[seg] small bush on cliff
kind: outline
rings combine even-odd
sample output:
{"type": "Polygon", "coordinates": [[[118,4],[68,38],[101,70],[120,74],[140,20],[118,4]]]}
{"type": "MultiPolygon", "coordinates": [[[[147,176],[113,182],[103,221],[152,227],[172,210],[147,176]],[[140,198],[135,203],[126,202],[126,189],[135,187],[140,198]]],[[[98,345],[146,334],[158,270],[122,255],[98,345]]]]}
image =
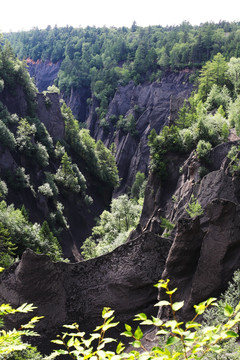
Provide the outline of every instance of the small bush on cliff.
{"type": "Polygon", "coordinates": [[[116,126],[118,129],[122,129],[125,133],[129,133],[133,136],[137,136],[138,134],[138,132],[136,128],[136,122],[135,118],[133,114],[129,114],[127,117],[123,117],[122,115],[119,116],[119,120],[117,122],[116,126]]]}
{"type": "Polygon", "coordinates": [[[232,146],[230,150],[227,155],[227,156],[230,160],[229,166],[228,167],[231,174],[235,176],[239,176],[240,172],[240,162],[239,155],[240,147],[234,146],[232,146]]]}
{"type": "Polygon", "coordinates": [[[204,159],[206,160],[212,148],[212,145],[210,143],[203,140],[200,140],[197,145],[196,151],[199,159],[204,159]]]}
{"type": "Polygon", "coordinates": [[[193,218],[198,217],[196,216],[201,216],[203,214],[203,210],[200,203],[199,202],[195,197],[193,194],[191,197],[191,199],[187,206],[186,210],[190,217],[193,218]]]}
{"type": "Polygon", "coordinates": [[[160,225],[163,230],[164,231],[162,236],[164,237],[168,237],[170,236],[173,229],[174,229],[175,225],[168,220],[168,219],[161,217],[160,216],[161,221],[161,225],[160,225]]]}

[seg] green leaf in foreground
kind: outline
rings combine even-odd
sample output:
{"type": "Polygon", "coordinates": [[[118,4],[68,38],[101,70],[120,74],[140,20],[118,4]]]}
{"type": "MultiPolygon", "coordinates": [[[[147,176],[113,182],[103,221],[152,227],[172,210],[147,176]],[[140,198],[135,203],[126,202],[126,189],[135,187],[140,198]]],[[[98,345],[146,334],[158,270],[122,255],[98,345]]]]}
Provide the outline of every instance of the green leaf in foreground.
{"type": "Polygon", "coordinates": [[[169,346],[169,345],[173,345],[179,342],[181,340],[179,338],[174,336],[170,336],[167,341],[166,345],[169,346]]]}
{"type": "Polygon", "coordinates": [[[184,305],[184,301],[180,301],[182,302],[177,302],[173,303],[172,308],[173,311],[177,311],[183,307],[184,305]]]}
{"type": "Polygon", "coordinates": [[[224,315],[228,317],[231,317],[233,313],[233,309],[230,305],[226,304],[224,308],[224,315]]]}
{"type": "Polygon", "coordinates": [[[140,329],[139,325],[134,333],[134,337],[138,340],[140,340],[143,336],[143,334],[141,328],[140,329]]]}

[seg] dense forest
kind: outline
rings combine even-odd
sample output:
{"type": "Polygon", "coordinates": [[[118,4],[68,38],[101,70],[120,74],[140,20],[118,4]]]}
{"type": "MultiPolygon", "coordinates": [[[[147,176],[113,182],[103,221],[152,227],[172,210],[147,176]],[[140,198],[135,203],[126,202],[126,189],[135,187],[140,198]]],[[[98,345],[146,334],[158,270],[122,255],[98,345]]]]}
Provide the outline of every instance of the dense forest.
{"type": "MultiPolygon", "coordinates": [[[[89,178],[102,193],[108,188],[111,193],[121,182],[115,160],[116,145],[106,148],[101,140],[94,140],[85,126],[75,119],[69,107],[61,99],[61,114],[64,124],[64,137],[57,139],[52,137],[46,127],[38,118],[36,108],[37,90],[26,69],[26,58],[34,62],[47,60],[54,63],[61,62],[60,70],[54,86],[43,93],[46,110],[51,108],[54,95],[70,93],[71,89],[88,88],[89,106],[95,97],[100,104],[96,111],[102,127],[107,126],[105,117],[108,109],[108,105],[118,86],[125,85],[132,81],[136,84],[160,81],[164,73],[191,69],[190,81],[194,82],[194,90],[189,98],[184,101],[173,124],[165,125],[159,135],[153,128],[148,138],[151,157],[149,165],[151,176],[156,176],[163,185],[170,179],[168,157],[175,154],[187,156],[192,153],[200,164],[198,174],[201,179],[211,171],[210,153],[214,147],[228,141],[231,134],[236,139],[240,134],[240,23],[221,22],[217,24],[209,23],[193,26],[185,22],[178,26],[170,27],[154,26],[143,28],[134,23],[131,28],[99,28],[91,27],[75,29],[71,27],[61,28],[34,29],[27,32],[5,34],[0,46],[0,99],[6,99],[5,94],[17,94],[20,86],[23,90],[27,106],[25,117],[11,113],[2,100],[0,104],[0,154],[9,154],[16,164],[13,171],[0,169],[0,266],[7,268],[20,259],[25,249],[29,248],[40,254],[47,254],[54,261],[66,261],[61,245],[61,234],[70,229],[64,210],[64,204],[71,198],[78,204],[77,217],[82,212],[90,213],[95,205],[90,193],[89,178]],[[43,199],[50,210],[41,223],[31,221],[31,215],[25,206],[15,206],[11,201],[18,192],[35,199],[36,203],[43,199]]],[[[170,290],[168,281],[160,281],[157,287],[166,290],[169,300],[159,301],[158,306],[169,306],[173,319],[165,323],[155,316],[150,319],[142,313],[136,317],[143,325],[158,326],[159,335],[164,335],[167,340],[161,338],[162,345],[149,352],[141,343],[143,332],[139,326],[133,331],[131,325],[125,325],[124,335],[133,339],[133,348],[142,347],[143,354],[136,352],[124,353],[124,345],[120,342],[115,352],[104,350],[104,346],[113,339],[104,338],[106,330],[119,324],[113,322],[113,312],[109,308],[103,311],[103,325],[97,328],[97,332],[87,341],[76,325],[66,325],[70,331],[69,340],[67,333],[54,342],[64,348],[46,358],[34,349],[26,350],[19,337],[25,332],[16,332],[16,343],[5,348],[6,359],[52,359],[63,354],[75,359],[153,359],[199,359],[199,352],[202,359],[212,359],[211,351],[217,354],[224,350],[223,356],[215,359],[223,359],[226,354],[233,360],[239,356],[239,350],[234,340],[230,344],[224,340],[237,337],[236,325],[239,320],[239,306],[234,310],[239,292],[239,272],[235,277],[235,282],[225,295],[218,312],[207,312],[204,319],[207,325],[201,334],[197,328],[202,326],[194,321],[184,324],[178,323],[175,313],[183,307],[183,302],[172,302],[172,295],[176,289],[170,290]],[[91,343],[100,338],[96,352],[91,343]],[[216,317],[224,326],[216,325],[216,317]],[[223,312],[229,320],[222,321],[223,312]],[[23,351],[13,353],[13,349],[23,351]]],[[[146,180],[143,173],[138,172],[134,184],[129,191],[108,203],[81,248],[83,258],[90,259],[104,254],[125,243],[131,231],[137,227],[142,210],[146,180]]],[[[239,155],[240,147],[234,143],[227,155],[229,163],[229,176],[234,180],[240,173],[239,155]]],[[[184,211],[192,219],[196,219],[204,213],[196,198],[192,196],[184,211]]],[[[117,126],[135,137],[134,118],[111,119],[117,126]]],[[[162,237],[173,243],[171,235],[176,225],[166,218],[161,216],[162,237]]],[[[217,299],[213,298],[195,307],[197,316],[202,314],[217,299]]],[[[14,311],[10,308],[6,309],[0,307],[1,316],[14,311]]],[[[6,333],[1,333],[2,342],[8,341],[6,333]]],[[[174,197],[171,202],[175,203],[179,200],[174,197]]]]}
{"type": "Polygon", "coordinates": [[[87,88],[92,90],[89,94],[89,102],[92,94],[99,100],[98,116],[104,121],[108,104],[115,91],[118,84],[123,85],[132,80],[137,84],[146,81],[159,81],[166,70],[177,70],[185,68],[200,68],[207,61],[211,60],[219,51],[227,61],[232,57],[240,56],[239,42],[240,38],[240,23],[230,23],[222,21],[218,24],[206,23],[199,26],[193,26],[186,22],[174,27],[151,26],[146,28],[139,27],[135,22],[130,29],[125,27],[119,28],[98,28],[94,27],[80,28],[67,27],[63,28],[49,27],[44,30],[36,29],[26,32],[13,33],[5,34],[5,38],[9,39],[15,52],[20,59],[49,60],[54,63],[61,60],[61,67],[56,84],[62,93],[69,94],[71,89],[87,88]]]}

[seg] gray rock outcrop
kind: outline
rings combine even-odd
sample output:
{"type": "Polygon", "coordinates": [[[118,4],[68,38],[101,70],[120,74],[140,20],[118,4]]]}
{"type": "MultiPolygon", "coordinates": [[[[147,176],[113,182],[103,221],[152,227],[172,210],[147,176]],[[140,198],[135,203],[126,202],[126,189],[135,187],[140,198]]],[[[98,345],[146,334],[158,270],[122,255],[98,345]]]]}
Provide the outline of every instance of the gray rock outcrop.
{"type": "MultiPolygon", "coordinates": [[[[147,233],[144,236],[118,248],[113,252],[98,258],[75,264],[53,263],[46,255],[37,255],[28,249],[24,254],[21,261],[2,274],[0,278],[0,303],[10,303],[16,307],[25,302],[32,303],[37,307],[36,314],[44,316],[35,329],[41,334],[41,338],[36,338],[40,350],[45,351],[50,347],[50,339],[62,331],[62,324],[78,322],[81,329],[90,330],[101,323],[101,313],[104,306],[108,306],[116,310],[116,317],[122,321],[130,321],[139,310],[149,313],[157,312],[153,307],[156,301],[157,291],[153,286],[161,276],[169,249],[169,241],[147,233]]],[[[12,317],[7,323],[7,327],[17,326],[27,320],[33,314],[21,314],[17,317],[12,317]]]]}
{"type": "Polygon", "coordinates": [[[88,116],[88,110],[87,99],[91,97],[91,93],[89,88],[83,88],[76,90],[72,88],[71,89],[70,95],[62,94],[63,98],[67,105],[68,106],[70,107],[72,112],[76,119],[77,119],[81,122],[85,122],[88,116]]]}
{"type": "MultiPolygon", "coordinates": [[[[208,160],[208,173],[201,179],[199,171],[202,164],[193,152],[186,161],[181,156],[168,155],[168,168],[172,170],[165,182],[155,176],[151,176],[146,189],[144,206],[139,226],[132,236],[145,230],[155,233],[162,234],[164,230],[161,226],[161,216],[176,224],[172,234],[172,245],[167,258],[163,277],[171,279],[171,287],[177,287],[178,291],[175,296],[176,301],[184,300],[185,304],[183,309],[179,313],[182,319],[189,320],[193,315],[193,305],[198,303],[212,296],[219,296],[226,288],[227,284],[231,279],[234,271],[240,267],[240,228],[239,223],[240,217],[239,178],[231,175],[229,171],[229,161],[226,156],[234,142],[230,142],[219,145],[213,149],[208,160]],[[199,217],[191,218],[185,210],[193,194],[201,205],[204,214],[199,217]],[[181,167],[181,174],[178,173],[181,167]]],[[[159,297],[165,296],[163,290],[159,297]]]]}
{"type": "Polygon", "coordinates": [[[20,117],[24,117],[29,114],[28,113],[28,105],[26,99],[26,95],[25,95],[23,87],[19,85],[17,85],[15,90],[10,92],[7,88],[4,88],[2,92],[0,94],[0,101],[7,107],[9,112],[13,114],[17,113],[20,117]]]}
{"type": "MultiPolygon", "coordinates": [[[[134,182],[137,171],[141,171],[147,175],[148,171],[149,157],[148,136],[153,128],[158,134],[163,126],[173,122],[180,107],[185,99],[190,96],[192,89],[192,85],[188,80],[189,76],[188,72],[183,71],[178,73],[169,73],[165,74],[161,81],[150,84],[147,83],[135,86],[132,81],[126,86],[118,88],[110,104],[106,118],[110,128],[106,131],[100,125],[98,118],[94,115],[94,111],[90,111],[87,124],[92,136],[96,139],[101,139],[108,147],[113,141],[116,145],[116,158],[119,170],[119,175],[123,180],[120,187],[117,191],[116,194],[126,191],[134,182]],[[112,124],[112,118],[118,119],[121,116],[126,117],[133,114],[136,124],[136,131],[137,135],[133,136],[129,133],[126,133],[122,130],[117,130],[112,124]]],[[[93,107],[98,105],[94,103],[93,107]]]]}
{"type": "Polygon", "coordinates": [[[30,59],[25,60],[27,63],[29,75],[34,78],[36,86],[40,92],[47,90],[48,86],[54,85],[54,81],[57,77],[61,64],[60,60],[55,64],[50,61],[42,61],[40,60],[36,62],[30,59]]]}
{"type": "Polygon", "coordinates": [[[234,271],[240,267],[240,207],[237,203],[221,198],[216,198],[208,203],[203,218],[188,219],[182,218],[178,223],[176,235],[166,262],[166,267],[162,277],[171,279],[171,287],[177,287],[178,291],[175,296],[175,300],[184,299],[184,308],[177,314],[187,321],[194,317],[194,305],[213,296],[217,296],[226,289],[226,285],[231,279],[234,271]]]}
{"type": "Polygon", "coordinates": [[[54,140],[58,140],[64,138],[65,131],[65,127],[59,104],[59,95],[56,93],[49,93],[45,96],[46,95],[38,93],[37,96],[37,114],[39,119],[45,126],[51,136],[54,140]]]}

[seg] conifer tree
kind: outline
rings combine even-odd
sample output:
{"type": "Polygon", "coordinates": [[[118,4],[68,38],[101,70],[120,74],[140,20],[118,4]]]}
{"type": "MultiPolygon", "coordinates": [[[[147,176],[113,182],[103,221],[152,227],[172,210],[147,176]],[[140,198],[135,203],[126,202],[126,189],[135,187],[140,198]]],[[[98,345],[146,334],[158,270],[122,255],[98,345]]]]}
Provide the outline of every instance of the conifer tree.
{"type": "Polygon", "coordinates": [[[66,151],[62,157],[61,161],[61,165],[62,173],[65,180],[69,175],[74,175],[72,168],[72,164],[70,159],[67,153],[66,151]]]}
{"type": "Polygon", "coordinates": [[[11,241],[11,239],[9,231],[4,225],[1,221],[0,224],[0,265],[4,267],[8,267],[12,262],[15,255],[15,251],[17,248],[11,241]]]}

